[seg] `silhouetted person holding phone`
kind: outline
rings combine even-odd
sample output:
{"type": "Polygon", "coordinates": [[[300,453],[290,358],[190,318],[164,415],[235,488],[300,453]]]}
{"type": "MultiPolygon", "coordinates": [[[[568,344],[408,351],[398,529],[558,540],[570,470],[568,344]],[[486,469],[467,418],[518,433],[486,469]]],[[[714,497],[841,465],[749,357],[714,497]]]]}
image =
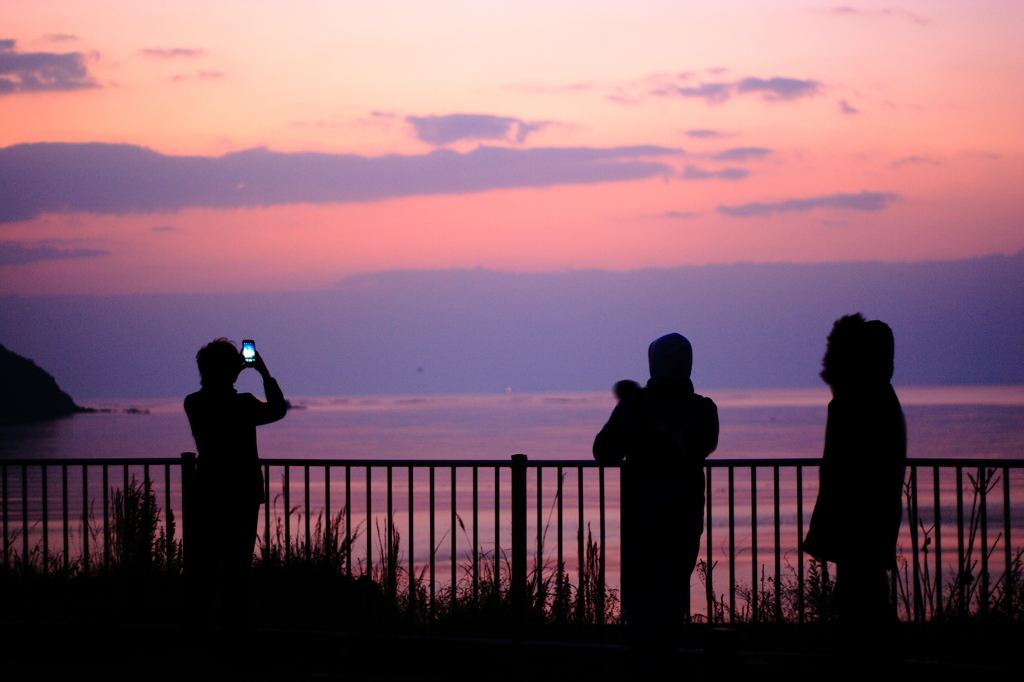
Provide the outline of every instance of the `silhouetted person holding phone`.
{"type": "Polygon", "coordinates": [[[196,474],[195,521],[192,526],[197,530],[196,561],[190,568],[193,573],[190,580],[193,625],[205,627],[214,593],[218,590],[222,599],[222,622],[225,630],[239,630],[245,626],[248,580],[252,562],[260,504],[264,502],[264,482],[257,449],[256,426],[283,419],[287,409],[284,395],[251,342],[245,342],[247,360],[229,339],[219,338],[202,347],[196,355],[202,389],[186,397],[184,404],[198,452],[196,474]],[[238,393],[233,386],[241,371],[250,366],[262,374],[266,403],[249,393],[238,393]]]}
{"type": "Polygon", "coordinates": [[[702,461],[717,447],[719,428],[717,408],[711,399],[695,394],[690,377],[693,350],[685,337],[671,333],[652,342],[648,351],[651,378],[644,389],[621,381],[614,388],[620,401],[596,438],[592,453],[601,464],[616,464],[625,458],[621,507],[623,604],[626,619],[631,663],[635,675],[651,680],[671,669],[680,631],[688,615],[689,577],[696,563],[703,527],[705,481],[702,461]]]}
{"type": "Polygon", "coordinates": [[[890,589],[886,571],[895,569],[896,544],[902,515],[902,493],[906,455],[906,428],[900,403],[890,382],[894,367],[894,340],[890,327],[878,320],[866,321],[859,313],[837,319],[828,338],[821,377],[831,387],[833,398],[829,404],[819,491],[803,549],[819,560],[835,562],[837,572],[835,603],[839,620],[837,651],[842,663],[854,669],[865,663],[896,662],[899,650],[894,605],[889,603],[890,589]]]}

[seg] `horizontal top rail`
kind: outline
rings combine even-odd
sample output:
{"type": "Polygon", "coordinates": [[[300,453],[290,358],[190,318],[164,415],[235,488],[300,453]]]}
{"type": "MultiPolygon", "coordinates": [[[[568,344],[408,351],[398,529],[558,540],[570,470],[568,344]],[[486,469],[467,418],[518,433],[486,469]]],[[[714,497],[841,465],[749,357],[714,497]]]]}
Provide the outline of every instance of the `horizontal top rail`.
{"type": "MultiPolygon", "coordinates": [[[[368,459],[316,458],[259,458],[261,466],[338,466],[361,467],[510,467],[514,463],[510,459],[368,459]]],[[[102,458],[68,458],[0,459],[0,465],[89,465],[152,465],[181,464],[182,457],[106,457],[102,458]]],[[[906,466],[978,467],[983,466],[995,468],[1024,468],[1024,459],[968,458],[907,458],[906,466]]],[[[760,458],[706,459],[701,466],[720,467],[732,467],[819,466],[822,461],[822,457],[806,458],[760,458]]],[[[594,460],[529,459],[524,463],[528,467],[616,468],[618,464],[602,464],[594,460]]]]}

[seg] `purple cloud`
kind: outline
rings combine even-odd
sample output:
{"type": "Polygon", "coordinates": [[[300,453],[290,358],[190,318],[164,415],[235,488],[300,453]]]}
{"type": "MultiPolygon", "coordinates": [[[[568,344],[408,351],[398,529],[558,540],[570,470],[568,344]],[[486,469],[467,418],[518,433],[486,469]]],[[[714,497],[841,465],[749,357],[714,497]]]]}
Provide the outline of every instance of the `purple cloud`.
{"type": "Polygon", "coordinates": [[[905,165],[914,164],[921,164],[934,166],[938,166],[942,165],[942,160],[935,158],[916,156],[907,156],[892,162],[890,165],[896,169],[905,165]]]}
{"type": "Polygon", "coordinates": [[[6,39],[0,41],[0,96],[15,93],[59,91],[71,91],[99,87],[86,69],[84,56],[81,52],[59,53],[19,53],[15,51],[16,40],[6,39]]]}
{"type": "Polygon", "coordinates": [[[818,81],[779,77],[767,79],[748,77],[736,82],[737,91],[741,94],[752,92],[764,93],[764,97],[770,101],[781,100],[791,100],[799,98],[812,96],[817,93],[821,85],[818,81]]]}
{"type": "Polygon", "coordinates": [[[58,260],[76,258],[85,258],[110,255],[110,251],[95,249],[61,249],[47,245],[27,245],[23,242],[11,241],[0,242],[0,266],[25,265],[44,260],[58,260]]]}
{"type": "Polygon", "coordinates": [[[688,136],[692,138],[705,139],[720,138],[727,136],[723,133],[709,129],[692,129],[683,132],[688,136]]]}
{"type": "Polygon", "coordinates": [[[687,211],[668,211],[663,213],[646,215],[645,218],[666,219],[689,219],[699,217],[703,214],[697,212],[687,211]]]}
{"type": "Polygon", "coordinates": [[[733,96],[753,93],[762,95],[763,99],[770,102],[789,101],[804,97],[812,97],[820,91],[821,83],[815,80],[806,80],[783,77],[773,77],[767,79],[748,77],[732,82],[709,82],[696,85],[664,84],[649,90],[649,94],[657,96],[677,96],[703,99],[710,104],[722,104],[733,96]]]}
{"type": "Polygon", "coordinates": [[[848,103],[847,99],[843,99],[839,101],[839,107],[841,112],[845,114],[851,115],[858,114],[860,111],[848,103]]]}
{"type": "Polygon", "coordinates": [[[481,114],[450,114],[442,116],[407,116],[405,120],[413,127],[416,138],[438,147],[465,140],[488,140],[511,141],[522,144],[530,134],[541,131],[551,123],[544,121],[528,122],[518,118],[481,114]]]}
{"type": "Polygon", "coordinates": [[[213,157],[164,155],[140,146],[111,144],[34,143],[0,148],[0,223],[28,220],[44,212],[89,212],[99,214],[117,214],[174,211],[188,207],[234,208],[300,203],[343,203],[376,201],[405,196],[473,193],[496,189],[628,181],[673,175],[673,167],[660,159],[681,154],[681,150],[657,146],[548,148],[523,149],[482,146],[465,153],[442,149],[419,155],[360,156],[355,154],[281,153],[259,148],[213,157]]]}
{"type": "Polygon", "coordinates": [[[720,161],[744,161],[753,158],[761,158],[774,152],[770,149],[757,147],[737,147],[720,152],[713,157],[720,161]]]}
{"type": "Polygon", "coordinates": [[[823,208],[869,211],[878,211],[887,207],[888,203],[898,199],[898,194],[862,191],[858,194],[841,194],[804,198],[793,198],[773,203],[754,202],[736,206],[718,206],[717,210],[723,214],[735,217],[763,217],[774,213],[795,212],[803,212],[823,208]]]}

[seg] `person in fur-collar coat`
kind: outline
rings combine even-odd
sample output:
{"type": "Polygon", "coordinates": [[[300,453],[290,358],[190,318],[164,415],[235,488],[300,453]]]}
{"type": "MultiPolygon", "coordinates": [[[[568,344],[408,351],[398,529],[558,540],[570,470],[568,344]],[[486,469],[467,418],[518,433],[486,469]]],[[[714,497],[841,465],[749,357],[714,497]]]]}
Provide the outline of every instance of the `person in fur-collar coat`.
{"type": "Polygon", "coordinates": [[[900,403],[890,382],[894,366],[894,340],[890,327],[878,320],[867,321],[857,313],[837,319],[828,338],[821,377],[830,387],[834,397],[829,404],[818,496],[803,547],[814,558],[835,563],[837,571],[835,602],[841,628],[840,644],[853,657],[885,655],[878,648],[891,647],[894,640],[895,606],[888,603],[889,583],[886,572],[895,568],[896,544],[902,517],[902,496],[906,456],[906,427],[900,403]]]}

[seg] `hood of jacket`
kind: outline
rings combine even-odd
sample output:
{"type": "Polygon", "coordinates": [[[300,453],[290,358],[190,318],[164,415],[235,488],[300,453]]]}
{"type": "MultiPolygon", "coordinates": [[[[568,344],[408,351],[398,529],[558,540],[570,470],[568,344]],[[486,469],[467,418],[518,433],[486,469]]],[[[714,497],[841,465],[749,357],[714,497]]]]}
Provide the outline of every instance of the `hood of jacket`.
{"type": "Polygon", "coordinates": [[[682,380],[689,379],[692,365],[692,349],[688,339],[677,333],[671,333],[657,339],[650,344],[648,351],[650,374],[652,380],[671,379],[682,380]]]}

